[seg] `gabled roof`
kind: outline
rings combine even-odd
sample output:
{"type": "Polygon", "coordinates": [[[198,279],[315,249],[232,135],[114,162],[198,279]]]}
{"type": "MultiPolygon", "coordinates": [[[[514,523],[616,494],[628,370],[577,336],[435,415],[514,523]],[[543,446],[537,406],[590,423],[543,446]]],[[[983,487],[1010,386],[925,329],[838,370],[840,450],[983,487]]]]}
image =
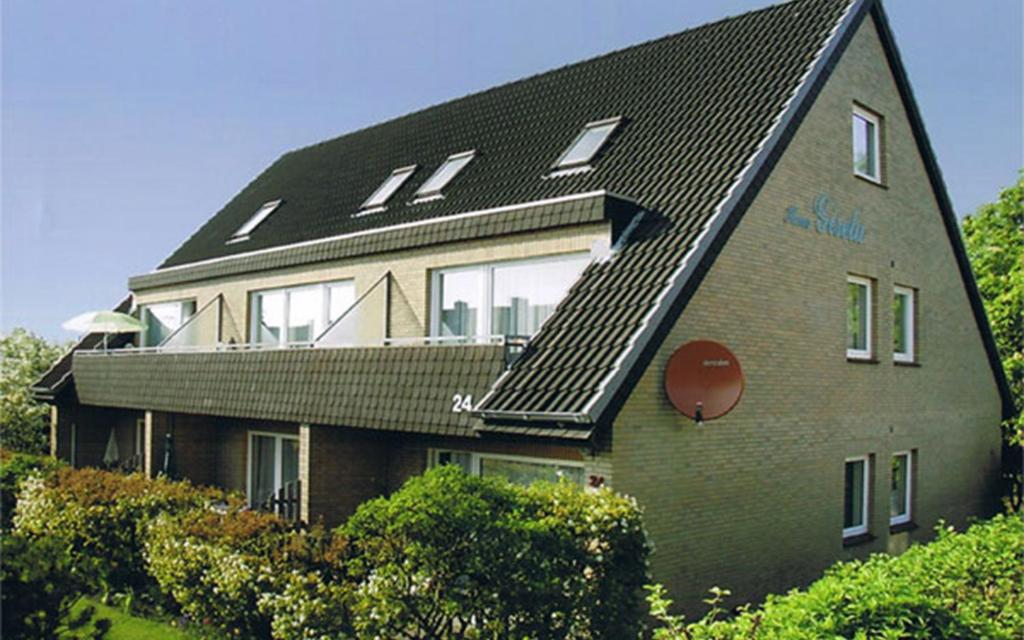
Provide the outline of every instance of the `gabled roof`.
{"type": "Polygon", "coordinates": [[[609,217],[610,209],[631,217],[633,224],[616,224],[617,250],[611,259],[590,266],[513,366],[499,378],[475,411],[485,420],[484,430],[542,434],[575,427],[585,434],[615,413],[774,166],[861,21],[873,12],[931,179],[1005,404],[1013,406],[942,182],[881,8],[875,0],[794,0],[787,3],[720,21],[446,103],[288,154],[260,175],[166,260],[157,271],[133,279],[133,286],[159,286],[183,277],[198,278],[335,259],[359,248],[385,251],[414,242],[441,242],[508,229],[519,231],[609,217]],[[621,116],[623,121],[587,172],[549,178],[550,168],[587,122],[621,116]],[[411,205],[414,191],[450,154],[473,149],[477,155],[444,191],[444,198],[411,205]],[[416,164],[420,168],[389,200],[386,211],[360,216],[360,205],[395,168],[416,164]],[[278,199],[284,202],[244,243],[224,243],[265,202],[278,199]],[[436,232],[459,220],[459,238],[436,232]],[[494,227],[507,213],[515,227],[494,227]],[[554,223],[537,211],[559,211],[554,223]],[[569,213],[563,203],[577,201],[569,213]]]}

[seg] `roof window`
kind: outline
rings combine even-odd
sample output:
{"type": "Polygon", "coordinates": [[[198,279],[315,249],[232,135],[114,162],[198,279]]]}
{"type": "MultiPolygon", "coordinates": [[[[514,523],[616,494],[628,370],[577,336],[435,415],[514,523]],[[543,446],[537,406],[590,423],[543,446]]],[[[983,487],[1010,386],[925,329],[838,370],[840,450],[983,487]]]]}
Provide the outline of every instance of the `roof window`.
{"type": "Polygon", "coordinates": [[[268,217],[278,208],[282,201],[279,199],[263,204],[258,211],[236,230],[227,243],[233,243],[248,240],[250,233],[254,230],[268,217]]]}
{"type": "Polygon", "coordinates": [[[416,192],[416,201],[425,201],[442,197],[441,190],[476,156],[473,150],[450,155],[445,161],[423,184],[416,192]]]}
{"type": "Polygon", "coordinates": [[[573,168],[588,164],[606,142],[610,136],[622,121],[621,116],[592,122],[585,125],[572,144],[562,155],[553,167],[557,169],[573,168]]]}
{"type": "Polygon", "coordinates": [[[408,179],[416,171],[417,165],[413,165],[395,169],[361,206],[361,213],[365,214],[375,210],[382,210],[385,204],[390,198],[408,179]]]}

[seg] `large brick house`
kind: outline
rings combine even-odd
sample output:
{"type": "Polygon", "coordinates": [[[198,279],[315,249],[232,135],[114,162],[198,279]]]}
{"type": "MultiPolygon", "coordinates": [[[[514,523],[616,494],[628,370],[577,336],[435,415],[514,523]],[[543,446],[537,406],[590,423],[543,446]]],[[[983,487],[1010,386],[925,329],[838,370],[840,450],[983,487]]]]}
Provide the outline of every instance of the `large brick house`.
{"type": "Polygon", "coordinates": [[[640,500],[654,544],[653,575],[686,603],[717,583],[749,598],[808,580],[834,560],[905,547],[928,536],[940,517],[957,524],[996,508],[1000,491],[1000,421],[1013,407],[941,176],[881,5],[873,0],[793,0],[468,96],[286,154],[249,184],[153,271],[133,277],[121,309],[139,314],[148,326],[142,336],[120,336],[106,352],[91,335],[37,383],[36,394],[52,403],[52,452],[79,465],[109,464],[114,440],[118,458],[155,475],[163,467],[169,441],[178,475],[245,492],[254,507],[295,502],[299,517],[338,523],[363,502],[442,462],[519,481],[557,477],[613,487],[640,500]],[[699,424],[675,410],[664,389],[665,365],[677,347],[697,338],[722,342],[743,363],[745,394],[730,414],[699,424]]]}

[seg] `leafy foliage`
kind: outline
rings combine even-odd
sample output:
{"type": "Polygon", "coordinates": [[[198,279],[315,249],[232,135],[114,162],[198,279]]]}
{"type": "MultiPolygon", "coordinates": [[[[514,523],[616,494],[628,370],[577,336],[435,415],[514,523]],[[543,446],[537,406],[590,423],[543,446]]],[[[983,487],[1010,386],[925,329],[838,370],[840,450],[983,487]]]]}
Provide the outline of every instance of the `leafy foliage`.
{"type": "Polygon", "coordinates": [[[1019,414],[1004,425],[1009,441],[1024,445],[1024,172],[1016,184],[1004,190],[996,202],[984,205],[963,221],[965,244],[1002,360],[1003,364],[1019,414]]]}
{"type": "Polygon", "coordinates": [[[645,579],[648,548],[637,504],[606,489],[587,493],[568,483],[521,488],[501,480],[470,477],[453,467],[441,467],[411,480],[394,495],[365,503],[342,529],[348,543],[347,569],[354,583],[353,620],[359,637],[420,638],[453,637],[480,638],[531,637],[564,638],[614,638],[635,636],[640,615],[640,587],[645,579]]]}
{"type": "Polygon", "coordinates": [[[32,333],[17,327],[8,336],[0,336],[0,439],[6,449],[36,454],[47,453],[49,432],[47,405],[35,401],[30,394],[30,386],[66,351],[66,345],[55,345],[32,333]]]}
{"type": "Polygon", "coordinates": [[[50,477],[58,469],[64,466],[61,462],[47,456],[42,456],[20,453],[14,453],[4,450],[0,450],[0,522],[0,531],[6,531],[10,529],[19,490],[23,481],[32,475],[39,475],[45,478],[50,477]]]}
{"type": "Polygon", "coordinates": [[[220,492],[195,488],[187,482],[173,482],[163,479],[151,480],[140,474],[125,475],[93,469],[78,469],[62,468],[48,481],[38,477],[31,477],[23,483],[14,519],[16,529],[22,533],[35,536],[50,536],[66,539],[76,559],[93,559],[100,584],[107,590],[152,593],[153,581],[147,573],[143,557],[141,533],[148,522],[162,513],[183,511],[202,506],[221,496],[220,492]]]}
{"type": "Polygon", "coordinates": [[[976,524],[963,534],[940,526],[936,542],[914,546],[899,557],[877,554],[868,560],[838,563],[805,591],[794,591],[782,596],[770,596],[761,608],[743,610],[734,620],[721,620],[721,602],[726,592],[717,589],[711,596],[712,610],[704,619],[688,624],[680,617],[667,614],[669,602],[660,586],[649,589],[653,615],[664,625],[653,633],[654,640],[816,640],[820,638],[894,638],[1006,640],[1024,638],[1024,522],[1018,516],[1001,515],[987,522],[976,524]]]}
{"type": "Polygon", "coordinates": [[[47,639],[85,637],[101,638],[110,625],[106,619],[92,620],[95,610],[86,608],[73,615],[72,607],[84,591],[90,587],[89,571],[85,571],[75,560],[62,540],[54,537],[31,538],[7,532],[0,540],[4,562],[0,568],[2,612],[2,634],[4,638],[47,639]],[[91,620],[93,624],[88,632],[84,628],[91,620]]]}

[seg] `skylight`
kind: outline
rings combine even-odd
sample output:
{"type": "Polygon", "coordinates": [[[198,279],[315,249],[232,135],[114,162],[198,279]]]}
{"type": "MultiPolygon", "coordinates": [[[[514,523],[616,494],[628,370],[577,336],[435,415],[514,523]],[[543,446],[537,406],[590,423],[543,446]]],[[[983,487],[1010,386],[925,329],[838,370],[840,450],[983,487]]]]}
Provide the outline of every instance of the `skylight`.
{"type": "Polygon", "coordinates": [[[382,207],[389,199],[405,182],[415,171],[418,166],[415,165],[395,169],[390,175],[373,193],[362,205],[360,209],[372,209],[382,207]]]}
{"type": "Polygon", "coordinates": [[[250,233],[278,208],[282,201],[280,200],[275,200],[263,204],[257,212],[244,224],[237,230],[227,242],[230,243],[243,241],[248,239],[250,233]]]}
{"type": "Polygon", "coordinates": [[[574,167],[586,164],[591,160],[606,142],[611,134],[621,122],[621,117],[607,119],[588,123],[580,133],[570,147],[563,154],[556,163],[555,168],[561,168],[574,167]]]}
{"type": "Polygon", "coordinates": [[[441,192],[444,188],[474,157],[476,151],[468,151],[451,155],[444,162],[417,191],[415,195],[419,200],[430,199],[441,196],[441,192]]]}

